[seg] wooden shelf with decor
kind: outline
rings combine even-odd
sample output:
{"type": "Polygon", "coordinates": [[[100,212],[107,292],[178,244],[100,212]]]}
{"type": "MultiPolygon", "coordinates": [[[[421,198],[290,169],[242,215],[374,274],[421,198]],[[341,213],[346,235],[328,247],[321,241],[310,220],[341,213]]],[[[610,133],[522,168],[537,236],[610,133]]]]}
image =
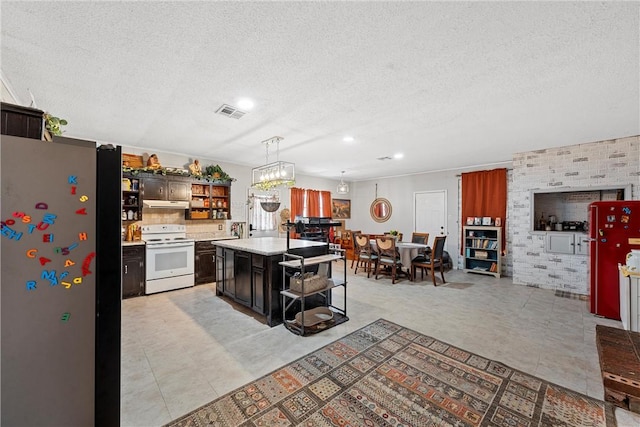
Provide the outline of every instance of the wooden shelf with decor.
{"type": "Polygon", "coordinates": [[[230,210],[230,185],[198,181],[191,183],[191,197],[189,209],[185,213],[187,219],[213,219],[222,220],[231,219],[230,210]]]}
{"type": "Polygon", "coordinates": [[[230,194],[230,185],[220,184],[213,183],[211,189],[211,198],[212,218],[226,220],[231,219],[230,208],[230,203],[231,199],[230,194]]]}
{"type": "Polygon", "coordinates": [[[463,226],[464,234],[464,272],[492,275],[499,278],[501,273],[502,235],[501,227],[485,226],[463,226]]]}
{"type": "Polygon", "coordinates": [[[135,176],[123,173],[122,180],[122,221],[137,221],[142,220],[142,213],[143,209],[140,188],[140,179],[135,176]]]}
{"type": "Polygon", "coordinates": [[[211,219],[211,183],[191,183],[191,198],[189,208],[186,212],[187,219],[211,219]]]}

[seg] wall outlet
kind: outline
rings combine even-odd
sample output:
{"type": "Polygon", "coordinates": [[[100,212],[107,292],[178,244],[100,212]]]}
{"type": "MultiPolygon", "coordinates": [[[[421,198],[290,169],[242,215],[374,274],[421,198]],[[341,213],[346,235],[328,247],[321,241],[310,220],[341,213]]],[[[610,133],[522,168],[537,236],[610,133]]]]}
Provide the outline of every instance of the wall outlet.
{"type": "Polygon", "coordinates": [[[223,229],[223,225],[221,224],[218,225],[218,230],[222,231],[223,229]]]}

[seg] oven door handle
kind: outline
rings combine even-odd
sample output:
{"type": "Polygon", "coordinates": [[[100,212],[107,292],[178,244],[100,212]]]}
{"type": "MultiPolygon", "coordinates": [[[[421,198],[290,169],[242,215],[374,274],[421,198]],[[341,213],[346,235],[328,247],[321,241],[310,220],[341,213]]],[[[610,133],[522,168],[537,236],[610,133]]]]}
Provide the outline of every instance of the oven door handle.
{"type": "Polygon", "coordinates": [[[190,247],[194,247],[193,241],[192,243],[156,243],[151,245],[147,244],[147,249],[158,249],[175,248],[190,247]]]}

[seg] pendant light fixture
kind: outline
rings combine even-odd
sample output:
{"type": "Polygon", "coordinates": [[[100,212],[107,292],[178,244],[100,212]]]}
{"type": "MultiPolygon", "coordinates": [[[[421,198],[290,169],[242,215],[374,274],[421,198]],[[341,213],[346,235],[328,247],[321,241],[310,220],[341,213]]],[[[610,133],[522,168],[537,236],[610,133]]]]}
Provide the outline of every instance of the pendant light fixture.
{"type": "Polygon", "coordinates": [[[340,194],[345,194],[349,193],[349,186],[343,181],[345,171],[342,171],[341,174],[341,182],[338,184],[337,189],[337,193],[340,194]]]}
{"type": "Polygon", "coordinates": [[[288,185],[290,186],[295,184],[295,167],[294,163],[281,161],[279,159],[279,142],[284,138],[276,136],[262,142],[266,149],[266,164],[252,169],[252,180],[251,185],[252,187],[267,191],[281,185],[288,185]],[[269,147],[272,143],[276,145],[276,162],[269,163],[269,147]]]}

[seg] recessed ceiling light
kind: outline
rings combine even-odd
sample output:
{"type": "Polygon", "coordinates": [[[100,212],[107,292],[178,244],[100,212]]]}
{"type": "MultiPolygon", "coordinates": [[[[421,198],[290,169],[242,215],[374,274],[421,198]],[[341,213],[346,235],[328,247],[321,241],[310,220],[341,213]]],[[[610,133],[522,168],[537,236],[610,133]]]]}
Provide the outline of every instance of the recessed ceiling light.
{"type": "Polygon", "coordinates": [[[238,104],[237,104],[240,109],[247,111],[251,110],[254,106],[254,102],[250,99],[246,98],[242,98],[238,100],[238,104]]]}
{"type": "Polygon", "coordinates": [[[354,140],[355,139],[351,136],[345,136],[343,139],[344,142],[353,142],[354,140]]]}
{"type": "Polygon", "coordinates": [[[395,155],[394,153],[394,158],[397,159],[403,158],[404,156],[404,154],[402,153],[396,153],[395,155]]]}

